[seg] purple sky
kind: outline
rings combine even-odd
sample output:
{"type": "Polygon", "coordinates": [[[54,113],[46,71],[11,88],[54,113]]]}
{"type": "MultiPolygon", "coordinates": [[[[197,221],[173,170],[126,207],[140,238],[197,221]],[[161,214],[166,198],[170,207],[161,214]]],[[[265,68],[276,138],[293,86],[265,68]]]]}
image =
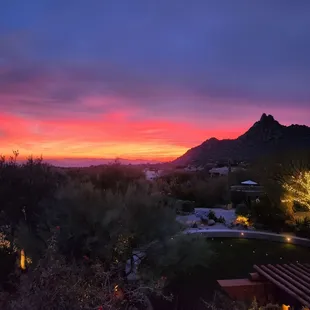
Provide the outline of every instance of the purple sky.
{"type": "Polygon", "coordinates": [[[310,0],[304,0],[152,0],[39,0],[1,0],[0,6],[0,141],[4,153],[16,148],[25,153],[42,153],[52,157],[73,156],[156,158],[171,158],[179,155],[188,148],[212,136],[221,138],[235,137],[258,119],[263,112],[274,115],[283,124],[297,123],[310,124],[310,0]],[[63,130],[51,134],[52,124],[63,130]],[[87,125],[88,136],[82,134],[87,125]],[[22,133],[18,124],[24,124],[22,133]]]}

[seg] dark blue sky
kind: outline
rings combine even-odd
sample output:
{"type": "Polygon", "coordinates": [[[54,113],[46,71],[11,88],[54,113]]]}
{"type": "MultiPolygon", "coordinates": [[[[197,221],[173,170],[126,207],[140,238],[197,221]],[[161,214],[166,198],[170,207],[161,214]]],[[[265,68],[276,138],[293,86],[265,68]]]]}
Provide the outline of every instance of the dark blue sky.
{"type": "Polygon", "coordinates": [[[259,117],[262,112],[271,113],[283,123],[310,123],[310,0],[304,0],[154,0],[53,0],[49,1],[39,0],[1,0],[0,5],[0,104],[3,113],[36,121],[51,119],[74,121],[97,118],[121,111],[131,111],[129,120],[144,121],[149,120],[186,122],[191,125],[198,125],[209,132],[215,121],[223,123],[227,132],[227,123],[244,128],[259,117]]]}

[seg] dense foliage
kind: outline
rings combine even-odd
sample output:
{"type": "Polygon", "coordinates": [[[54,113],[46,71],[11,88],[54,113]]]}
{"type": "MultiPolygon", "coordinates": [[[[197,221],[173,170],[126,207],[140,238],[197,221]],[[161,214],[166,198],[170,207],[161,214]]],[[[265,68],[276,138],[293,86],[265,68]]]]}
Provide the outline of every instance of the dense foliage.
{"type": "Polygon", "coordinates": [[[212,178],[205,172],[196,173],[188,172],[176,172],[163,177],[158,181],[160,189],[166,193],[177,199],[195,202],[195,207],[213,207],[216,205],[227,204],[229,200],[227,177],[212,178]]]}
{"type": "MultiPolygon", "coordinates": [[[[170,299],[166,285],[178,282],[179,277],[185,278],[199,268],[206,268],[215,261],[214,246],[210,248],[210,242],[201,237],[180,234],[181,226],[175,221],[177,212],[192,212],[195,206],[212,207],[218,204],[226,204],[232,201],[238,204],[236,213],[248,223],[261,224],[264,229],[278,231],[290,229],[300,236],[309,237],[309,219],[296,220],[293,216],[295,210],[301,207],[294,199],[286,200],[287,190],[284,185],[294,173],[300,173],[299,161],[282,169],[284,162],[266,161],[254,165],[246,172],[265,187],[265,195],[250,204],[243,197],[229,194],[229,185],[246,175],[244,171],[224,177],[212,178],[203,171],[195,173],[187,172],[175,172],[165,176],[154,182],[146,181],[141,169],[116,163],[96,168],[70,169],[55,168],[44,163],[41,158],[30,158],[22,164],[18,162],[18,152],[8,159],[2,157],[0,163],[0,220],[1,238],[0,257],[1,261],[0,272],[1,289],[4,293],[0,294],[0,309],[125,309],[131,305],[144,309],[149,305],[149,296],[158,295],[170,299]],[[21,254],[25,254],[25,267],[22,271],[20,266],[21,254]]],[[[208,217],[216,222],[225,222],[220,218],[216,218],[214,212],[209,212],[208,217]]]]}
{"type": "Polygon", "coordinates": [[[1,194],[1,225],[3,241],[1,251],[1,282],[6,292],[2,309],[90,309],[97,308],[112,309],[125,308],[132,304],[140,308],[148,307],[148,294],[163,294],[163,286],[180,272],[192,268],[193,264],[210,256],[210,252],[206,246],[197,258],[194,250],[186,254],[186,260],[178,258],[187,249],[183,246],[188,243],[197,248],[205,243],[186,241],[190,237],[178,238],[171,244],[171,238],[179,232],[181,226],[175,221],[176,214],[174,201],[161,193],[156,187],[141,179],[141,171],[121,166],[117,163],[103,168],[96,174],[92,171],[57,169],[45,164],[41,158],[37,159],[30,158],[26,163],[18,164],[17,154],[8,160],[2,158],[0,169],[1,194]],[[21,251],[26,255],[26,270],[18,269],[21,251]],[[140,258],[140,268],[138,274],[135,259],[137,251],[143,254],[140,258]],[[162,274],[169,268],[169,278],[162,274]],[[156,259],[161,254],[161,260],[156,259]]]}

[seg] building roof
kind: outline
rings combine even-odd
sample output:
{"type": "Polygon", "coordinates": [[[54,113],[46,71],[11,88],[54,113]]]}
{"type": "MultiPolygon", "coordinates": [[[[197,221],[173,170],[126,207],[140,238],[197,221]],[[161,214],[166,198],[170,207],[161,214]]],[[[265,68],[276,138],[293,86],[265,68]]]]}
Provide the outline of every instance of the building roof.
{"type": "Polygon", "coordinates": [[[297,263],[295,264],[282,264],[270,265],[272,264],[264,265],[254,265],[254,269],[264,278],[268,280],[280,289],[285,292],[296,300],[300,302],[303,306],[310,307],[310,264],[303,264],[297,263]]]}
{"type": "Polygon", "coordinates": [[[229,170],[229,168],[225,166],[223,167],[215,167],[209,170],[210,174],[211,173],[227,174],[229,170]]]}
{"type": "Polygon", "coordinates": [[[259,184],[251,180],[248,180],[240,183],[243,185],[257,185],[259,184]]]}

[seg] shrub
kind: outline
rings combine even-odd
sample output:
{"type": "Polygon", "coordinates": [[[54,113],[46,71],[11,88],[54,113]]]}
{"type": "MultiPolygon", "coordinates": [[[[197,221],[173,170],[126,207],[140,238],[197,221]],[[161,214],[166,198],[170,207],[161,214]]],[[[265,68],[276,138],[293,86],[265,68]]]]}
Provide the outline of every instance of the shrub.
{"type": "Polygon", "coordinates": [[[210,220],[218,221],[218,218],[216,216],[214,211],[210,210],[209,209],[208,218],[210,220]]]}
{"type": "Polygon", "coordinates": [[[222,216],[221,215],[218,219],[218,223],[226,224],[226,221],[224,217],[222,216]]]}
{"type": "Polygon", "coordinates": [[[246,196],[244,192],[238,191],[232,191],[231,194],[231,201],[233,205],[237,205],[242,203],[246,200],[246,196]]]}
{"type": "Polygon", "coordinates": [[[252,213],[251,215],[254,221],[264,225],[265,227],[278,232],[282,230],[286,227],[286,222],[292,218],[292,215],[289,208],[285,205],[279,201],[272,201],[266,196],[261,199],[259,203],[253,204],[252,213]]]}
{"type": "Polygon", "coordinates": [[[57,243],[52,241],[43,257],[38,265],[22,275],[17,285],[17,292],[12,296],[7,309],[22,310],[45,309],[53,310],[62,309],[118,309],[127,308],[129,304],[136,303],[137,305],[146,303],[146,292],[151,293],[160,294],[162,285],[159,281],[151,280],[147,286],[140,283],[127,283],[118,271],[120,267],[117,262],[112,263],[109,268],[105,268],[104,264],[99,260],[84,259],[84,263],[75,261],[68,263],[65,258],[58,253],[57,248],[57,243]]]}
{"type": "Polygon", "coordinates": [[[185,212],[193,212],[195,208],[194,207],[194,203],[190,201],[184,201],[182,205],[182,211],[185,212]]]}
{"type": "Polygon", "coordinates": [[[238,204],[240,205],[237,205],[235,213],[236,213],[236,215],[248,216],[250,212],[249,207],[248,209],[247,205],[243,204],[238,204]]]}
{"type": "Polygon", "coordinates": [[[147,259],[138,267],[141,273],[152,271],[155,275],[165,275],[168,279],[172,279],[179,275],[190,274],[197,266],[208,267],[213,256],[213,252],[208,241],[205,237],[198,235],[182,235],[177,236],[170,239],[165,243],[157,242],[147,250],[147,259]]]}
{"type": "Polygon", "coordinates": [[[9,275],[14,271],[16,260],[16,255],[15,253],[11,253],[8,249],[4,247],[0,247],[0,259],[1,263],[0,274],[0,288],[3,287],[1,288],[5,287],[8,283],[7,282],[9,279],[9,275]]]}
{"type": "Polygon", "coordinates": [[[228,202],[227,187],[227,177],[212,178],[206,179],[208,178],[191,173],[183,174],[175,174],[168,176],[164,179],[161,180],[162,182],[161,186],[165,188],[165,192],[170,193],[174,197],[178,199],[185,200],[195,201],[197,205],[200,205],[204,207],[212,207],[217,204],[224,204],[228,202]]]}
{"type": "Polygon", "coordinates": [[[239,215],[239,217],[238,215],[234,222],[235,225],[241,225],[247,227],[250,225],[249,220],[250,219],[245,216],[243,216],[239,215]]]}
{"type": "Polygon", "coordinates": [[[195,204],[193,202],[184,200],[177,200],[175,203],[176,210],[178,214],[185,213],[190,213],[194,212],[195,206],[195,204]]]}
{"type": "Polygon", "coordinates": [[[198,228],[198,226],[196,222],[192,225],[192,228],[198,228]]]}
{"type": "Polygon", "coordinates": [[[303,218],[305,219],[296,219],[294,223],[294,231],[295,231],[297,236],[303,237],[306,238],[310,238],[310,218],[308,217],[303,218]]]}

